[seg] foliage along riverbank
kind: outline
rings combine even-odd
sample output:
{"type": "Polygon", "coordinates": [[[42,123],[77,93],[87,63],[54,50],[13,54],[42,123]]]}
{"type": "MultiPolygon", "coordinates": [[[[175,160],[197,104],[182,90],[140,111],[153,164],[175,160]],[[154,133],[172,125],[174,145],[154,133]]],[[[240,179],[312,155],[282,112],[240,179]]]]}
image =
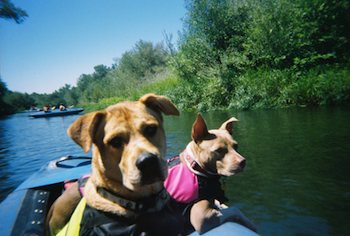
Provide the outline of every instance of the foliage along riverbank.
{"type": "Polygon", "coordinates": [[[271,70],[267,68],[260,68],[256,70],[249,71],[236,78],[232,78],[232,84],[233,90],[229,91],[213,78],[197,83],[184,82],[173,73],[169,73],[162,77],[140,84],[136,87],[132,85],[126,90],[120,91],[120,96],[102,99],[95,103],[85,103],[79,104],[89,111],[102,109],[112,104],[125,100],[136,100],[144,94],[150,92],[164,95],[170,97],[173,102],[182,110],[199,110],[244,109],[271,108],[279,108],[293,106],[317,106],[350,104],[350,71],[348,66],[341,66],[333,65],[331,66],[313,68],[305,72],[297,72],[290,69],[286,69],[282,70],[278,69],[271,70]]]}
{"type": "Polygon", "coordinates": [[[95,72],[91,74],[82,74],[79,78],[76,86],[67,85],[50,94],[25,94],[9,91],[4,84],[0,82],[0,102],[15,109],[24,109],[30,104],[41,106],[48,104],[82,105],[89,110],[95,110],[125,99],[136,99],[146,92],[152,92],[169,96],[181,109],[194,110],[210,110],[234,108],[243,109],[265,108],[295,106],[349,104],[350,99],[350,3],[346,0],[313,0],[307,1],[267,0],[263,1],[253,0],[236,1],[232,0],[186,0],[185,5],[187,10],[180,38],[175,47],[169,35],[165,36],[165,43],[154,43],[141,40],[130,50],[125,52],[112,66],[98,65],[94,67],[95,72]]]}

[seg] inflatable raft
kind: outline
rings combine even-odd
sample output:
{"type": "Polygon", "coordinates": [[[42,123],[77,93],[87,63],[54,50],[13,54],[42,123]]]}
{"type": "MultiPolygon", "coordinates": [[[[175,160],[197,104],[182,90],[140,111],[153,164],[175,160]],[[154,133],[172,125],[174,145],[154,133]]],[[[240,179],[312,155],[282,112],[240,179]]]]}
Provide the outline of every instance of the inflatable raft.
{"type": "MultiPolygon", "coordinates": [[[[67,156],[50,162],[35,173],[10,194],[0,205],[0,236],[10,235],[14,236],[23,235],[45,235],[45,223],[46,215],[51,205],[62,192],[65,181],[78,179],[82,176],[91,172],[91,157],[79,157],[67,156]]],[[[212,236],[227,235],[257,236],[257,234],[238,224],[231,222],[226,222],[203,235],[214,235],[212,236]]],[[[197,232],[190,235],[197,236],[197,232]]]]}
{"type": "Polygon", "coordinates": [[[51,117],[58,116],[63,116],[77,114],[85,110],[82,108],[68,108],[65,110],[61,110],[63,111],[56,109],[57,110],[43,111],[35,112],[29,115],[30,117],[37,118],[51,117]]]}

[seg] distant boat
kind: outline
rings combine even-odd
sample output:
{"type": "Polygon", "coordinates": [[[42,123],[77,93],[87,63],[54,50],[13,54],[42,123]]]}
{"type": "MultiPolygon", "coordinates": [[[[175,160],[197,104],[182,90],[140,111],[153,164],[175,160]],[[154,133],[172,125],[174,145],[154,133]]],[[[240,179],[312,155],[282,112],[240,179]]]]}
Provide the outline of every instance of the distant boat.
{"type": "Polygon", "coordinates": [[[81,108],[68,108],[64,110],[61,110],[63,111],[57,109],[55,110],[51,110],[46,112],[44,111],[35,112],[29,115],[30,117],[37,118],[51,117],[58,116],[63,116],[77,114],[83,111],[85,109],[81,108]]]}

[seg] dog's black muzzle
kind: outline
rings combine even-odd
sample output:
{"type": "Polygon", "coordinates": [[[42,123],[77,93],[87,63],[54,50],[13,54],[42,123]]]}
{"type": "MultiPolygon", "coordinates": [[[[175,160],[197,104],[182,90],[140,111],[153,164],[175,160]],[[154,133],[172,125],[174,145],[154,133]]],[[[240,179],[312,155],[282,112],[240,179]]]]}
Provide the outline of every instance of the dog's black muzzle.
{"type": "Polygon", "coordinates": [[[147,184],[151,184],[155,182],[164,180],[160,165],[160,157],[154,154],[145,152],[140,155],[137,160],[136,163],[137,168],[140,170],[141,174],[141,183],[146,185],[147,184]]]}

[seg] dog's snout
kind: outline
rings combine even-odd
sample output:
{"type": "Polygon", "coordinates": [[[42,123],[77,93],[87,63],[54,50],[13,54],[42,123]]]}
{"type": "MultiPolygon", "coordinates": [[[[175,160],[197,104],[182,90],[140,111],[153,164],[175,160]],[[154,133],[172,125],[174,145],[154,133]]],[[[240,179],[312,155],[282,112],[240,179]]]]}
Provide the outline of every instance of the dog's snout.
{"type": "Polygon", "coordinates": [[[138,158],[136,162],[136,166],[139,170],[141,174],[141,182],[144,184],[148,184],[161,180],[163,175],[162,176],[160,165],[159,158],[157,155],[149,153],[142,153],[138,158]]]}
{"type": "Polygon", "coordinates": [[[137,168],[141,171],[154,170],[157,168],[159,168],[158,160],[158,156],[154,154],[148,153],[144,153],[140,155],[136,162],[136,164],[137,168]]]}
{"type": "Polygon", "coordinates": [[[239,164],[239,166],[242,170],[244,168],[246,164],[246,160],[244,158],[239,164]]]}

